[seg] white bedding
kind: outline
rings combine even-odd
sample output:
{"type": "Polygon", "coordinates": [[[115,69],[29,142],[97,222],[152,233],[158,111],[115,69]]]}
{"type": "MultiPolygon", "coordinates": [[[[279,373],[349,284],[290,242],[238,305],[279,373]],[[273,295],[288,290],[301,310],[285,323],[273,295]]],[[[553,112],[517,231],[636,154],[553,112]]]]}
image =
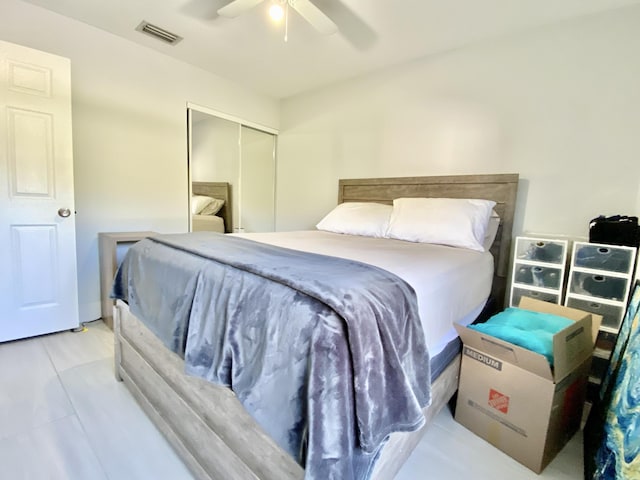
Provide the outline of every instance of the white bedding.
{"type": "Polygon", "coordinates": [[[215,215],[207,215],[193,214],[192,217],[192,231],[211,231],[221,233],[225,232],[224,220],[220,217],[215,215]]]}
{"type": "Polygon", "coordinates": [[[490,294],[493,275],[493,256],[489,253],[459,248],[389,239],[339,234],[321,231],[254,233],[237,235],[257,241],[292,249],[351,259],[377,266],[395,274],[407,281],[416,291],[420,316],[425,332],[427,344],[431,357],[437,355],[447,343],[457,336],[453,326],[454,322],[467,324],[474,320],[490,294]]]}

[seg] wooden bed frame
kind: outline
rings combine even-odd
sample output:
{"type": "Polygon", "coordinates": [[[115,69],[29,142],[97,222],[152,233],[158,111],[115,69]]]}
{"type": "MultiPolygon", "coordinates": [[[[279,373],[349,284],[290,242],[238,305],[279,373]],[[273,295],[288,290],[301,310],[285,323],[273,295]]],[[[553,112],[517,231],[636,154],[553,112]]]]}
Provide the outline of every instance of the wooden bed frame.
{"type": "Polygon", "coordinates": [[[202,195],[224,200],[225,202],[223,206],[217,215],[224,220],[225,229],[225,233],[231,233],[233,228],[232,221],[232,211],[231,188],[230,184],[226,182],[197,182],[195,180],[192,184],[192,195],[202,195]]]}
{"type": "MultiPolygon", "coordinates": [[[[287,480],[304,478],[304,470],[266,434],[247,412],[229,389],[184,374],[184,362],[179,356],[171,352],[132,314],[124,302],[118,301],[114,309],[116,377],[124,382],[197,479],[238,479],[287,480]]],[[[372,201],[389,203],[397,197],[428,197],[481,198],[495,200],[502,223],[492,252],[496,260],[496,277],[494,293],[499,304],[503,303],[510,251],[511,235],[518,182],[518,174],[451,176],[342,180],[339,184],[339,201],[372,201]]],[[[417,432],[393,434],[383,449],[372,476],[376,480],[393,478],[423,436],[426,426],[417,432]]],[[[459,354],[432,384],[432,404],[424,410],[428,423],[451,398],[457,389],[460,358],[459,354]]]]}

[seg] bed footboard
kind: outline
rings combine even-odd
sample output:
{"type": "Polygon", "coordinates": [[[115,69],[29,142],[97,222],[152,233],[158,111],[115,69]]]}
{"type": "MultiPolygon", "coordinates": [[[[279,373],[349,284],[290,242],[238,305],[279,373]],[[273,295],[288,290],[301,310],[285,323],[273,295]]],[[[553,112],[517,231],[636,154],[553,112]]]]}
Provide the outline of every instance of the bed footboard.
{"type": "MultiPolygon", "coordinates": [[[[116,378],[123,381],[150,418],[166,438],[198,480],[230,479],[291,480],[304,478],[304,470],[261,429],[229,389],[184,374],[184,362],[180,357],[167,349],[130,311],[124,302],[118,301],[114,309],[115,367],[116,378]]],[[[417,432],[393,434],[383,449],[372,478],[376,480],[389,480],[393,478],[425,433],[426,426],[417,432]]],[[[425,410],[427,424],[448,401],[456,390],[460,361],[459,355],[432,385],[432,405],[425,410]]]]}
{"type": "Polygon", "coordinates": [[[139,321],[130,312],[126,304],[120,302],[116,304],[114,331],[116,342],[116,375],[120,376],[150,418],[162,432],[197,479],[271,479],[275,480],[302,479],[305,471],[263,432],[230,390],[184,374],[182,359],[168,349],[139,321]]]}

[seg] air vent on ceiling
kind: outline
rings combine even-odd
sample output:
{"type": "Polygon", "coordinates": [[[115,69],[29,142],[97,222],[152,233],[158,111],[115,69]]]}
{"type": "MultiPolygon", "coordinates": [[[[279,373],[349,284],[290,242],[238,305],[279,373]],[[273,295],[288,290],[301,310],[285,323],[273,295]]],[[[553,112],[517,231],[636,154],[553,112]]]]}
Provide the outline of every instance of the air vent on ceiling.
{"type": "Polygon", "coordinates": [[[135,30],[145,33],[163,41],[169,44],[174,45],[181,41],[183,38],[159,27],[149,23],[145,21],[142,21],[135,30]]]}

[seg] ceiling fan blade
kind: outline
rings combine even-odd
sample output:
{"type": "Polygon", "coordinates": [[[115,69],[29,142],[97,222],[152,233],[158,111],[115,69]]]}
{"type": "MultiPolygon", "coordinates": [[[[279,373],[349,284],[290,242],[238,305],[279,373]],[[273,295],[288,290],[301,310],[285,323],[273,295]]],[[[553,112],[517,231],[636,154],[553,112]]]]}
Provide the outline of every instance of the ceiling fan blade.
{"type": "Polygon", "coordinates": [[[236,17],[260,3],[265,0],[235,0],[223,7],[217,10],[218,15],[229,18],[234,18],[236,17]]]}
{"type": "Polygon", "coordinates": [[[308,22],[318,31],[323,34],[329,35],[338,32],[338,27],[334,22],[309,0],[289,0],[289,4],[308,22]]]}

